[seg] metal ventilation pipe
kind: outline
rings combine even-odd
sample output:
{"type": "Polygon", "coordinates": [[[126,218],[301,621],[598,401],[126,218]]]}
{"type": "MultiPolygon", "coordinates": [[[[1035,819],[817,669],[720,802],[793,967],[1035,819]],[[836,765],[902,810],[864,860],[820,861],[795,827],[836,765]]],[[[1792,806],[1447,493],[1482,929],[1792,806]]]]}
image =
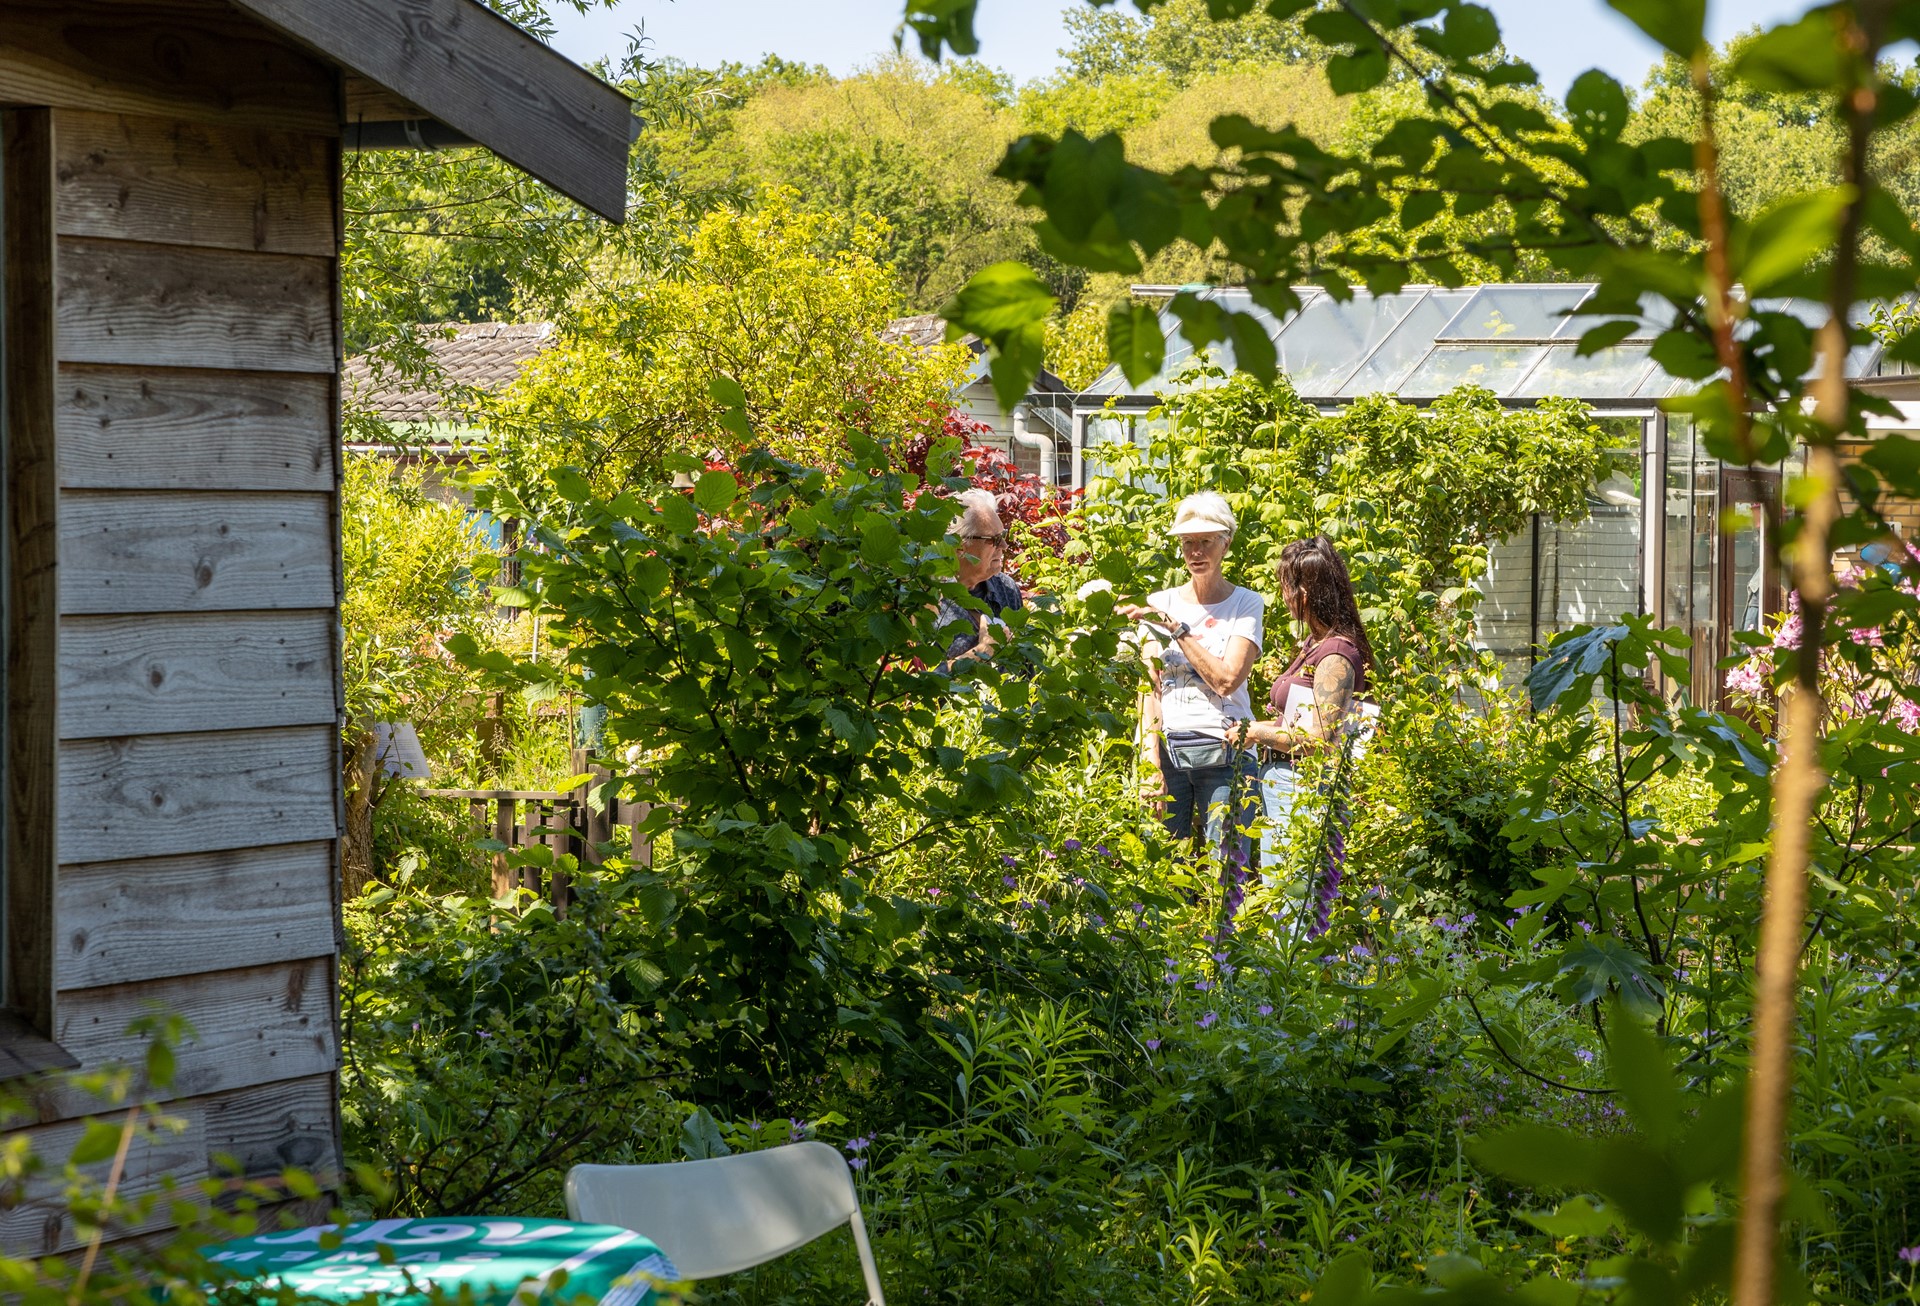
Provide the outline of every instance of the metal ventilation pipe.
{"type": "Polygon", "coordinates": [[[1028,406],[1020,403],[1012,412],[1012,437],[1019,444],[1036,451],[1040,457],[1042,482],[1051,487],[1057,484],[1055,463],[1056,448],[1050,432],[1044,436],[1034,435],[1027,430],[1026,421],[1028,406]]]}

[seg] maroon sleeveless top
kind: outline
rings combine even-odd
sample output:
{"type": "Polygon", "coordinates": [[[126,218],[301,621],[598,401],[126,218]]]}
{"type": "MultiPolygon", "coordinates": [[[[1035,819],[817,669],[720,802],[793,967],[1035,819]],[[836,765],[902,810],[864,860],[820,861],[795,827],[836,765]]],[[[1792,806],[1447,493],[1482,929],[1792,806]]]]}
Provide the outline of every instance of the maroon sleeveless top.
{"type": "Polygon", "coordinates": [[[1274,680],[1269,695],[1269,709],[1276,717],[1284,710],[1290,690],[1296,684],[1310,691],[1313,686],[1314,674],[1322,658],[1329,655],[1338,655],[1346,659],[1355,672],[1353,692],[1356,697],[1365,690],[1368,678],[1367,660],[1352,641],[1341,635],[1329,635],[1320,641],[1306,645],[1283,673],[1274,680]]]}

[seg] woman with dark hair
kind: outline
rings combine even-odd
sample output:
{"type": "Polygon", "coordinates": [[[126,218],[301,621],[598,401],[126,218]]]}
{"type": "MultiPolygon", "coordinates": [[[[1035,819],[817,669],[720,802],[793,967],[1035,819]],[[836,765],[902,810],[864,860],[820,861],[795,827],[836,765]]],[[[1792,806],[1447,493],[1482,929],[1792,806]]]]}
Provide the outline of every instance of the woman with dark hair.
{"type": "Polygon", "coordinates": [[[1297,762],[1306,755],[1333,747],[1356,696],[1366,689],[1373,662],[1371,648],[1362,624],[1346,564],[1329,539],[1319,536],[1285,545],[1276,571],[1282,598],[1290,615],[1308,626],[1308,641],[1270,688],[1269,703],[1274,719],[1250,727],[1248,739],[1266,750],[1260,783],[1268,826],[1261,840],[1262,865],[1270,879],[1279,870],[1286,853],[1290,825],[1299,792],[1297,762]]]}

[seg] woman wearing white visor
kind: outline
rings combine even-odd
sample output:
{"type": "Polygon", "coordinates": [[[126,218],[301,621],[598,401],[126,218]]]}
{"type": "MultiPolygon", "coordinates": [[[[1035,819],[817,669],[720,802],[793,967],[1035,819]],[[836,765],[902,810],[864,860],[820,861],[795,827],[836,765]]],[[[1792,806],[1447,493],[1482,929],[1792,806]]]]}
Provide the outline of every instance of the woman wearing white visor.
{"type": "Polygon", "coordinates": [[[1204,817],[1208,847],[1223,851],[1237,867],[1244,868],[1251,848],[1248,832],[1258,813],[1256,763],[1244,737],[1254,717],[1246,682],[1262,648],[1265,596],[1227,582],[1221,569],[1237,525],[1232,511],[1221,494],[1205,492],[1183,498],[1176,507],[1171,533],[1178,539],[1189,582],[1151,595],[1147,606],[1129,605],[1119,610],[1149,625],[1148,657],[1159,662],[1154,684],[1143,705],[1142,757],[1151,796],[1164,798],[1163,821],[1175,837],[1192,837],[1196,818],[1204,817]]]}

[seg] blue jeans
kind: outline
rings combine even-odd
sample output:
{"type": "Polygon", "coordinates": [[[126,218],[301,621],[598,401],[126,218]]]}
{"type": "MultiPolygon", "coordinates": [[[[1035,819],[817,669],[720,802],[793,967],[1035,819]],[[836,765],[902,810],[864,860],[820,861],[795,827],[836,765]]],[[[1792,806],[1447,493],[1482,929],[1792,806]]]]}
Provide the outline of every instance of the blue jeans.
{"type": "Polygon", "coordinates": [[[1272,761],[1260,769],[1260,789],[1267,826],[1262,832],[1260,843],[1261,881],[1269,887],[1282,887],[1288,890],[1279,912],[1282,925],[1290,930],[1296,925],[1305,906],[1308,877],[1301,874],[1302,867],[1288,864],[1296,810],[1312,796],[1302,792],[1298,773],[1289,761],[1272,761]]]}
{"type": "Polygon", "coordinates": [[[1231,765],[1195,770],[1175,769],[1163,741],[1160,747],[1160,763],[1168,798],[1163,824],[1176,839],[1191,838],[1197,812],[1204,814],[1206,844],[1216,858],[1224,853],[1241,869],[1247,866],[1251,851],[1250,830],[1258,815],[1256,762],[1250,750],[1236,751],[1231,765]],[[1233,804],[1237,788],[1232,831],[1225,828],[1229,805],[1233,804]]]}

